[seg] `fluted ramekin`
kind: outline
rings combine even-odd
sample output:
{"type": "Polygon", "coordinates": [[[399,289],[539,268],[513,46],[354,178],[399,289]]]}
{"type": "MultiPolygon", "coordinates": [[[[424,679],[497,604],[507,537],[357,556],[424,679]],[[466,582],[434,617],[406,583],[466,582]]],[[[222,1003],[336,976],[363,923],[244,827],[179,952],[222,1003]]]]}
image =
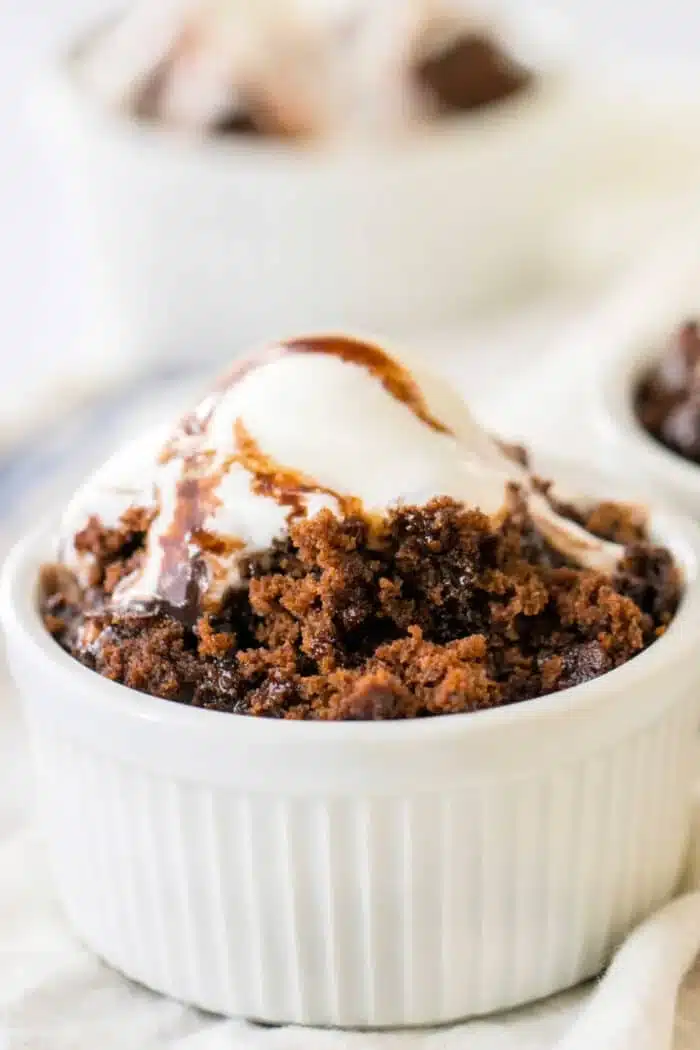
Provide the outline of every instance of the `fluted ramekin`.
{"type": "Polygon", "coordinates": [[[700,694],[700,534],[685,520],[658,514],[653,533],[672,550],[687,578],[685,598],[672,627],[649,650],[610,674],[550,697],[485,712],[395,723],[288,723],[187,708],[131,691],[86,670],[60,649],[44,630],[37,608],[38,570],[50,551],[46,535],[34,535],[15,550],[4,568],[0,601],[11,667],[24,701],[33,743],[48,842],[60,896],[75,930],[94,951],[134,980],[214,1012],[278,1022],[356,1027],[428,1024],[482,1014],[548,995],[598,973],[631,926],[672,894],[682,875],[688,845],[700,694]]]}
{"type": "Polygon", "coordinates": [[[668,504],[700,519],[700,467],[664,446],[644,428],[637,415],[634,402],[637,389],[643,376],[664,353],[671,325],[666,330],[650,329],[648,337],[633,339],[617,348],[592,371],[588,387],[587,410],[593,429],[592,440],[597,440],[606,453],[617,461],[619,468],[642,489],[668,504]]]}

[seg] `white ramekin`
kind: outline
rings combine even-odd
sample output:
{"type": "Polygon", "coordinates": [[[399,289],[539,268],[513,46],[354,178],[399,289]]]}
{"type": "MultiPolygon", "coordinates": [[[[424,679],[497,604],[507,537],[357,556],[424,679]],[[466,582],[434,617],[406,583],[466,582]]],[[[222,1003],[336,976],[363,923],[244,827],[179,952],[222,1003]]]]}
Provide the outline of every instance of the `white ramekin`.
{"type": "Polygon", "coordinates": [[[646,652],[611,674],[548,698],[486,712],[399,723],[288,723],[199,710],[152,698],[100,678],[71,659],[47,636],[37,611],[37,573],[50,548],[46,535],[33,536],[14,551],[5,567],[0,601],[11,668],[24,700],[34,748],[50,852],[62,902],[79,936],[106,961],[147,986],[215,1012],[277,1022],[355,1027],[428,1024],[481,1014],[545,996],[597,973],[630,927],[675,891],[687,852],[700,694],[700,539],[694,525],[672,516],[658,515],[653,533],[673,550],[687,577],[686,599],[670,631],[646,652]]]}
{"type": "Polygon", "coordinates": [[[611,459],[616,460],[619,468],[654,497],[680,509],[696,518],[700,518],[700,467],[667,448],[646,431],[637,417],[634,404],[635,392],[642,377],[664,353],[672,326],[657,325],[643,338],[637,337],[621,345],[592,369],[587,386],[587,410],[593,431],[592,436],[611,459]]]}
{"type": "Polygon", "coordinates": [[[306,149],[247,138],[190,139],[105,110],[80,84],[66,56],[49,71],[34,101],[41,137],[54,155],[73,199],[74,229],[90,252],[93,287],[85,290],[101,334],[119,354],[139,358],[167,353],[182,357],[229,356],[239,347],[291,331],[349,327],[399,333],[454,322],[471,307],[527,283],[538,264],[552,219],[552,201],[563,159],[576,141],[567,110],[569,79],[563,70],[544,71],[534,89],[462,119],[441,123],[414,137],[353,152],[306,149]]]}

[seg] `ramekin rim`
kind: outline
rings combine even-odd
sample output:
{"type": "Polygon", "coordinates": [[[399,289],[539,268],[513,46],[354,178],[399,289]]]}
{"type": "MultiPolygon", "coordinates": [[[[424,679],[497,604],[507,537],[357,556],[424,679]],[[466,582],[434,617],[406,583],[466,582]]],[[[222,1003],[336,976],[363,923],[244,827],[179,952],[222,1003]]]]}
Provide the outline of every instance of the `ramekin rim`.
{"type": "Polygon", "coordinates": [[[653,514],[654,533],[672,549],[685,575],[685,591],[679,611],[667,631],[643,652],[617,668],[583,684],[528,701],[475,711],[420,719],[352,722],[348,721],[276,720],[197,708],[149,695],[109,680],[80,664],[57,644],[43,625],[35,600],[38,568],[47,560],[49,530],[44,525],[18,542],[5,560],[0,577],[0,621],[7,636],[19,632],[41,661],[49,661],[62,677],[72,676],[71,688],[102,694],[89,701],[108,705],[115,716],[139,722],[167,723],[173,728],[203,732],[207,726],[220,732],[246,733],[251,741],[305,741],[342,740],[352,743],[415,743],[417,738],[427,743],[455,733],[483,733],[584,713],[614,695],[620,699],[637,680],[665,667],[672,668],[677,659],[700,645],[700,528],[687,517],[663,511],[653,514]]]}

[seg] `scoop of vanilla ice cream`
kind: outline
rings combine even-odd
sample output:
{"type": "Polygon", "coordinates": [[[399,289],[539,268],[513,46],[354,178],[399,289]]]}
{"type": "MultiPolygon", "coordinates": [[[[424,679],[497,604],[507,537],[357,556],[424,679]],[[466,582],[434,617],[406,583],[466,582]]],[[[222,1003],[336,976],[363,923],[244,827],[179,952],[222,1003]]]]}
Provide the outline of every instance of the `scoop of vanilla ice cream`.
{"type": "Polygon", "coordinates": [[[88,523],[91,518],[95,518],[108,528],[117,527],[122,515],[131,507],[154,507],[156,502],[156,481],[158,473],[158,457],[168,434],[168,427],[158,426],[123,445],[80,486],[66,506],[62,514],[59,533],[58,552],[60,560],[70,566],[83,586],[87,584],[93,560],[90,553],[76,550],[75,537],[88,523]]]}
{"type": "Polygon", "coordinates": [[[241,585],[244,560],[264,552],[287,535],[292,522],[327,508],[340,517],[350,513],[379,516],[398,504],[422,504],[443,495],[494,516],[504,511],[508,483],[515,480],[527,495],[532,515],[554,545],[576,561],[602,568],[613,567],[622,552],[559,516],[534,487],[526,471],[511,460],[476,423],[450,386],[418,367],[410,368],[374,346],[343,337],[311,337],[276,346],[240,363],[164,440],[162,429],[120,452],[89,480],[68,507],[61,527],[63,558],[84,582],[90,567],[90,556],[77,551],[71,537],[94,515],[111,526],[129,506],[144,506],[154,511],[142,566],[119,584],[112,601],[124,608],[142,609],[157,603],[186,618],[215,610],[230,589],[241,585]]]}

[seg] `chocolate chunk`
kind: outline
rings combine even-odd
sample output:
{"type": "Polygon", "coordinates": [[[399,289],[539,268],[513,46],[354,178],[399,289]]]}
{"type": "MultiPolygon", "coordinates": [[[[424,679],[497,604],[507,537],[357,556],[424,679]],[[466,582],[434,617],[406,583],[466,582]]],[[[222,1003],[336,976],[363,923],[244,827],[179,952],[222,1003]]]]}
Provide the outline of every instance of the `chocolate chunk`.
{"type": "Polygon", "coordinates": [[[630,597],[642,611],[651,618],[656,628],[661,628],[670,622],[677,610],[681,589],[681,580],[679,571],[668,550],[641,542],[628,546],[613,583],[619,593],[630,597]]]}
{"type": "Polygon", "coordinates": [[[602,674],[611,669],[612,663],[610,659],[597,641],[589,641],[564,648],[560,655],[562,666],[561,676],[557,684],[559,689],[571,687],[581,684],[602,674]]]}
{"type": "Polygon", "coordinates": [[[455,39],[446,47],[424,59],[416,68],[415,75],[419,83],[435,101],[440,113],[467,112],[504,99],[524,88],[530,80],[530,74],[502,52],[496,43],[485,37],[473,34],[455,39]]]}

